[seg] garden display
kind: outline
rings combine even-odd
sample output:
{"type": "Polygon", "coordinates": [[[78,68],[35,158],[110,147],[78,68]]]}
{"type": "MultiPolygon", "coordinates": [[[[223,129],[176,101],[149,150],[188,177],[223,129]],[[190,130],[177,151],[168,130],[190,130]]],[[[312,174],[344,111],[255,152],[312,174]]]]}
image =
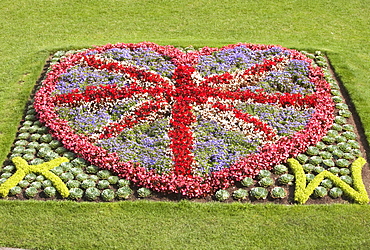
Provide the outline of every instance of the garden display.
{"type": "Polygon", "coordinates": [[[343,98],[337,83],[331,74],[325,56],[318,51],[311,53],[290,49],[275,45],[247,44],[234,44],[219,48],[203,48],[163,46],[148,42],[133,44],[118,43],[76,51],[60,51],[54,54],[27,107],[12,149],[0,171],[0,196],[7,199],[68,199],[80,201],[110,201],[142,199],[171,200],[189,199],[202,201],[304,203],[308,201],[369,203],[369,199],[362,178],[362,170],[367,161],[348,105],[343,98]]]}

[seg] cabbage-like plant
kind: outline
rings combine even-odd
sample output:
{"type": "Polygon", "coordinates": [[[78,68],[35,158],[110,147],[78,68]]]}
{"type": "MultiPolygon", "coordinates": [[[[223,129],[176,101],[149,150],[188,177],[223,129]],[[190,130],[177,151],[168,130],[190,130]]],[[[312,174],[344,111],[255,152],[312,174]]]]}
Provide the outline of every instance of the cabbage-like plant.
{"type": "Polygon", "coordinates": [[[354,160],[355,158],[355,156],[353,154],[349,153],[344,153],[343,158],[347,160],[354,160]]]}
{"type": "Polygon", "coordinates": [[[303,170],[307,173],[308,173],[312,172],[315,167],[315,166],[309,163],[307,164],[302,165],[303,170]]]}
{"type": "Polygon", "coordinates": [[[351,164],[350,163],[348,160],[344,159],[339,159],[336,161],[336,165],[341,168],[347,167],[351,164]]]}
{"type": "Polygon", "coordinates": [[[306,182],[308,183],[312,181],[315,177],[315,175],[310,173],[308,173],[304,176],[306,176],[306,182]]]}
{"type": "Polygon", "coordinates": [[[335,142],[335,137],[329,136],[324,136],[323,138],[322,136],[322,141],[326,143],[327,144],[331,144],[335,142]]]}
{"type": "Polygon", "coordinates": [[[340,168],[339,170],[339,174],[343,176],[351,174],[350,173],[350,169],[346,168],[340,168]]]}
{"type": "Polygon", "coordinates": [[[117,184],[118,180],[119,182],[119,177],[117,176],[109,176],[111,177],[107,177],[109,178],[107,179],[110,184],[117,184]]]}
{"type": "Polygon", "coordinates": [[[90,179],[86,179],[88,180],[84,180],[81,184],[81,188],[86,189],[90,188],[91,187],[95,187],[96,184],[95,181],[94,181],[90,179]]]}
{"type": "Polygon", "coordinates": [[[352,185],[353,181],[353,180],[350,176],[346,175],[342,176],[341,175],[340,179],[349,185],[352,185]]]}
{"type": "Polygon", "coordinates": [[[266,189],[262,187],[254,187],[256,188],[252,188],[250,191],[251,196],[257,199],[266,199],[266,198],[268,194],[268,193],[267,189],[266,189]]]}
{"type": "Polygon", "coordinates": [[[119,199],[128,199],[133,192],[132,189],[131,190],[128,186],[124,186],[120,188],[116,191],[116,197],[119,199]]]}
{"type": "Polygon", "coordinates": [[[338,187],[332,187],[334,188],[330,189],[329,194],[330,197],[335,199],[341,197],[343,193],[342,189],[338,187]]]}
{"type": "Polygon", "coordinates": [[[232,195],[233,195],[233,198],[237,200],[241,200],[246,199],[248,195],[248,191],[244,189],[238,189],[234,191],[232,195]]]}
{"type": "Polygon", "coordinates": [[[30,184],[30,187],[35,187],[33,188],[40,189],[42,187],[42,183],[37,181],[33,182],[30,184]]]}
{"type": "Polygon", "coordinates": [[[117,183],[118,187],[122,187],[129,186],[130,185],[130,181],[126,179],[120,179],[117,183]]]}
{"type": "Polygon", "coordinates": [[[63,182],[68,182],[66,181],[72,180],[74,179],[74,175],[73,174],[69,172],[64,172],[66,173],[63,173],[59,176],[60,178],[63,182]]]}
{"type": "Polygon", "coordinates": [[[49,146],[53,149],[55,149],[62,146],[62,143],[57,140],[52,140],[49,144],[49,146]]]}
{"type": "Polygon", "coordinates": [[[275,199],[279,198],[283,198],[287,196],[287,193],[285,189],[281,187],[274,187],[271,191],[271,197],[275,198],[275,199]]]}
{"type": "Polygon", "coordinates": [[[343,128],[341,125],[335,123],[333,124],[331,129],[335,130],[340,132],[341,130],[342,132],[343,128]]]}
{"type": "Polygon", "coordinates": [[[95,175],[89,175],[89,179],[95,182],[97,182],[99,179],[99,177],[95,175]]]}
{"type": "Polygon", "coordinates": [[[28,198],[33,198],[38,194],[38,190],[34,187],[28,187],[25,191],[25,196],[28,198]]]}
{"type": "Polygon", "coordinates": [[[70,169],[70,173],[71,173],[75,176],[79,175],[80,174],[85,173],[82,171],[84,170],[78,167],[72,167],[74,168],[70,169]]]}
{"type": "Polygon", "coordinates": [[[76,158],[73,160],[71,162],[73,166],[78,168],[82,168],[86,166],[87,166],[87,164],[86,160],[85,160],[82,158],[78,158],[80,157],[76,158]]]}
{"type": "Polygon", "coordinates": [[[95,200],[99,197],[100,193],[100,190],[98,188],[94,187],[90,187],[85,190],[85,198],[88,200],[95,200]]]}
{"type": "Polygon", "coordinates": [[[50,171],[56,175],[58,175],[58,176],[62,174],[64,171],[62,167],[60,166],[58,166],[54,168],[50,170],[50,171]]]}
{"type": "Polygon", "coordinates": [[[352,147],[349,143],[343,142],[341,142],[337,144],[338,148],[345,153],[348,153],[352,151],[352,147]]]}
{"type": "Polygon", "coordinates": [[[360,147],[359,143],[355,140],[348,140],[347,143],[350,147],[351,146],[352,149],[360,149],[360,147]]]}
{"type": "Polygon", "coordinates": [[[245,177],[242,181],[241,179],[241,184],[246,187],[248,187],[254,184],[254,180],[253,179],[249,177],[245,177]]]}
{"type": "Polygon", "coordinates": [[[42,182],[42,187],[45,188],[53,185],[51,181],[47,179],[43,181],[42,182]]]}
{"type": "Polygon", "coordinates": [[[19,182],[18,185],[19,187],[24,188],[29,186],[30,185],[29,181],[25,180],[23,180],[19,182]]]}
{"type": "Polygon", "coordinates": [[[90,174],[96,174],[99,170],[100,169],[96,166],[94,165],[90,165],[86,168],[86,172],[90,174]]]}
{"type": "Polygon", "coordinates": [[[147,197],[151,195],[151,193],[150,189],[142,187],[143,188],[139,188],[137,191],[138,197],[143,198],[147,197]]]}
{"type": "Polygon", "coordinates": [[[349,124],[345,124],[344,126],[343,124],[343,130],[348,131],[354,131],[354,126],[349,124]]]}
{"type": "Polygon", "coordinates": [[[2,173],[0,177],[3,178],[7,179],[13,175],[14,174],[9,172],[6,172],[2,173]]]}
{"type": "Polygon", "coordinates": [[[293,184],[294,176],[290,174],[285,174],[281,175],[278,179],[278,183],[282,184],[283,185],[287,185],[285,184],[291,185],[293,184]]]}
{"type": "Polygon", "coordinates": [[[73,188],[77,188],[81,186],[80,185],[81,183],[77,180],[69,180],[66,184],[69,189],[73,188]]]}
{"type": "Polygon", "coordinates": [[[110,171],[108,170],[101,170],[97,172],[97,176],[101,179],[107,179],[112,175],[110,171]]]}
{"type": "Polygon", "coordinates": [[[68,151],[69,152],[65,152],[63,155],[63,157],[65,157],[69,159],[69,160],[73,160],[76,156],[76,154],[72,152],[68,151]]]}
{"type": "Polygon", "coordinates": [[[340,169],[337,167],[330,167],[328,170],[335,175],[339,173],[340,169]]]}
{"type": "Polygon", "coordinates": [[[296,157],[297,160],[302,164],[306,163],[308,159],[308,156],[304,154],[298,154],[296,157]]]}
{"type": "Polygon", "coordinates": [[[64,162],[60,164],[60,166],[63,170],[65,172],[70,171],[73,167],[73,165],[69,162],[64,162]]]}
{"type": "Polygon", "coordinates": [[[14,196],[20,194],[21,194],[22,190],[22,188],[18,186],[16,186],[14,187],[9,190],[9,194],[14,196]]]}
{"type": "Polygon", "coordinates": [[[326,168],[319,166],[315,166],[317,167],[314,167],[313,171],[316,173],[320,173],[326,170],[324,169],[326,168]]]}
{"type": "Polygon", "coordinates": [[[35,180],[39,182],[41,182],[45,180],[45,177],[42,175],[38,175],[35,180]]]}
{"type": "Polygon", "coordinates": [[[70,195],[69,193],[69,198],[72,199],[76,200],[81,199],[84,193],[84,191],[82,189],[78,188],[71,188],[69,191],[70,195]]]}
{"type": "Polygon", "coordinates": [[[66,152],[67,152],[67,149],[61,146],[61,147],[56,148],[55,151],[57,154],[62,155],[66,152]]]}
{"type": "Polygon", "coordinates": [[[334,122],[340,125],[343,125],[347,123],[347,119],[341,116],[336,116],[334,120],[334,122]]]}
{"type": "Polygon", "coordinates": [[[335,137],[335,141],[338,143],[342,143],[347,141],[347,139],[343,136],[340,135],[335,137]]]}
{"type": "Polygon", "coordinates": [[[266,177],[270,177],[271,176],[271,172],[268,170],[260,170],[260,171],[257,176],[257,178],[261,180],[262,179],[266,177]]]}
{"type": "Polygon", "coordinates": [[[111,189],[106,189],[102,191],[101,196],[102,200],[106,201],[110,201],[114,199],[115,197],[115,192],[111,189]]]}
{"type": "Polygon", "coordinates": [[[8,165],[6,166],[2,169],[4,173],[5,172],[13,172],[15,170],[15,166],[12,165],[8,165]]]}
{"type": "Polygon", "coordinates": [[[40,142],[45,143],[50,143],[53,139],[51,135],[49,134],[45,134],[41,136],[40,141],[40,142]]]}
{"type": "Polygon", "coordinates": [[[306,152],[307,154],[313,156],[318,155],[320,151],[317,147],[313,146],[309,146],[306,152]]]}
{"type": "Polygon", "coordinates": [[[315,166],[320,164],[321,162],[322,164],[323,159],[321,157],[317,156],[312,156],[311,158],[310,156],[309,162],[310,164],[315,165],[315,166]]]}
{"type": "Polygon", "coordinates": [[[346,139],[351,140],[355,140],[357,136],[354,132],[350,131],[345,131],[347,132],[342,133],[342,137],[343,135],[346,139]]]}
{"type": "Polygon", "coordinates": [[[35,158],[30,161],[30,165],[38,165],[44,163],[45,161],[39,158],[35,158]]]}
{"type": "Polygon", "coordinates": [[[320,151],[319,156],[323,159],[331,159],[332,158],[332,154],[330,152],[326,151],[320,151]]]}
{"type": "Polygon", "coordinates": [[[321,198],[327,195],[328,191],[327,193],[327,189],[321,186],[319,186],[315,188],[313,193],[313,197],[316,198],[321,198]]]}
{"type": "Polygon", "coordinates": [[[36,178],[37,176],[33,173],[29,173],[31,174],[27,174],[24,178],[24,180],[26,180],[30,182],[33,182],[36,178]]]}
{"type": "Polygon", "coordinates": [[[219,201],[223,201],[227,200],[230,196],[229,192],[227,190],[223,190],[222,189],[218,190],[215,194],[215,198],[219,201]]]}
{"type": "Polygon", "coordinates": [[[81,181],[81,182],[89,178],[89,176],[88,175],[84,173],[81,173],[76,176],[76,180],[81,181]]]}
{"type": "Polygon", "coordinates": [[[333,182],[329,179],[324,179],[321,183],[320,185],[325,188],[328,189],[332,188],[333,186],[333,182]]]}
{"type": "Polygon", "coordinates": [[[324,158],[323,163],[325,166],[326,167],[334,167],[335,165],[334,161],[330,159],[325,159],[324,158]]]}
{"type": "Polygon", "coordinates": [[[273,185],[274,184],[274,180],[272,178],[268,177],[265,177],[261,179],[258,183],[261,187],[268,187],[273,185]]]}
{"type": "Polygon", "coordinates": [[[333,151],[339,149],[338,146],[334,145],[329,145],[326,149],[327,151],[332,153],[333,151]]]}
{"type": "MultiPolygon", "coordinates": [[[[276,175],[280,175],[284,174],[288,172],[288,168],[284,165],[280,164],[276,165],[275,166],[273,169],[273,170],[276,175]]],[[[306,155],[307,159],[309,158],[306,155]]]]}
{"type": "Polygon", "coordinates": [[[110,184],[108,180],[100,180],[97,184],[97,188],[103,190],[101,189],[105,189],[108,188],[110,184]]]}
{"type": "Polygon", "coordinates": [[[50,197],[55,197],[56,193],[56,189],[53,187],[46,187],[43,191],[44,195],[47,197],[52,198],[50,197]]]}
{"type": "Polygon", "coordinates": [[[326,147],[325,143],[324,143],[321,141],[319,141],[316,145],[317,148],[321,150],[324,150],[326,147]]]}
{"type": "Polygon", "coordinates": [[[339,113],[339,115],[343,117],[348,118],[350,117],[352,113],[348,110],[340,110],[339,113]]]}

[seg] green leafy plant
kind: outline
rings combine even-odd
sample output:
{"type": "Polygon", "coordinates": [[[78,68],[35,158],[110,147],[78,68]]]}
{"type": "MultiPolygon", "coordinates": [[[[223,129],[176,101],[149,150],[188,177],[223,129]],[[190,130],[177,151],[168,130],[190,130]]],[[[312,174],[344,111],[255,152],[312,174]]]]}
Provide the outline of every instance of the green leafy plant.
{"type": "Polygon", "coordinates": [[[57,191],[54,187],[48,186],[50,187],[46,187],[43,191],[43,192],[45,196],[51,198],[51,197],[55,197],[56,195],[56,191],[57,191]]]}
{"type": "Polygon", "coordinates": [[[33,198],[38,194],[38,190],[34,187],[28,187],[25,191],[25,196],[28,198],[33,198]]]}
{"type": "Polygon", "coordinates": [[[119,177],[117,176],[109,176],[111,177],[107,177],[109,178],[107,179],[110,184],[117,184],[119,180],[119,177]]]}
{"type": "Polygon", "coordinates": [[[343,194],[343,192],[341,188],[337,187],[334,187],[328,191],[330,192],[328,193],[330,197],[335,199],[341,197],[343,194]]]}
{"type": "Polygon", "coordinates": [[[101,189],[105,189],[108,188],[110,184],[108,180],[100,180],[97,184],[97,188],[103,190],[101,189]]]}
{"type": "Polygon", "coordinates": [[[254,187],[256,188],[252,188],[250,191],[251,196],[257,199],[266,199],[268,194],[268,193],[267,189],[266,189],[262,187],[254,187]]]}
{"type": "Polygon", "coordinates": [[[143,188],[139,188],[137,191],[138,197],[143,198],[147,197],[151,195],[151,193],[150,189],[142,187],[143,188]]]}
{"type": "Polygon", "coordinates": [[[106,201],[110,201],[114,199],[115,197],[115,192],[111,189],[106,189],[102,191],[101,196],[102,200],[106,201]]]}
{"type": "Polygon", "coordinates": [[[81,199],[84,193],[84,191],[82,189],[78,188],[71,188],[69,191],[69,196],[68,198],[76,200],[81,199]]]}
{"type": "Polygon", "coordinates": [[[88,180],[84,180],[81,184],[81,188],[86,189],[90,188],[91,187],[95,187],[96,184],[95,181],[94,181],[90,179],[86,179],[88,180]]]}
{"type": "Polygon", "coordinates": [[[101,170],[97,172],[97,176],[101,179],[107,179],[111,176],[111,172],[108,170],[101,170]]]}
{"type": "Polygon", "coordinates": [[[9,190],[9,194],[14,196],[20,194],[21,194],[22,190],[22,188],[18,186],[16,186],[14,187],[9,190]]]}
{"type": "Polygon", "coordinates": [[[88,200],[95,200],[99,197],[101,193],[99,189],[95,187],[90,187],[86,189],[85,194],[85,198],[88,200]]]}
{"type": "Polygon", "coordinates": [[[248,195],[248,191],[244,189],[238,189],[234,191],[232,195],[233,195],[233,198],[237,200],[241,200],[246,199],[248,195]]]}
{"type": "Polygon", "coordinates": [[[122,187],[129,186],[130,185],[130,181],[126,179],[120,179],[117,183],[118,187],[122,187]]]}
{"type": "MultiPolygon", "coordinates": [[[[288,172],[288,168],[285,165],[279,164],[275,166],[274,166],[273,170],[275,174],[280,175],[284,174],[288,172]]],[[[309,158],[306,155],[307,159],[309,158]]]]}
{"type": "Polygon", "coordinates": [[[319,186],[315,188],[313,193],[313,197],[316,198],[321,198],[327,195],[328,192],[327,189],[321,186],[319,186]]]}
{"type": "Polygon", "coordinates": [[[253,179],[249,177],[245,177],[242,181],[241,179],[241,184],[246,187],[248,187],[254,184],[254,180],[253,179]]]}
{"type": "Polygon", "coordinates": [[[223,190],[222,189],[218,190],[215,194],[215,198],[219,201],[223,201],[227,200],[230,196],[229,192],[227,190],[223,190]]]}
{"type": "Polygon", "coordinates": [[[271,192],[271,197],[272,197],[276,199],[281,198],[285,198],[287,195],[287,193],[285,189],[281,187],[275,187],[271,190],[270,194],[271,192]]]}
{"type": "Polygon", "coordinates": [[[262,179],[266,177],[270,177],[271,176],[271,172],[268,170],[260,170],[260,171],[257,176],[257,178],[261,180],[262,179]]]}
{"type": "Polygon", "coordinates": [[[128,199],[133,192],[134,191],[127,186],[124,186],[120,188],[116,191],[116,197],[119,199],[128,199]]]}
{"type": "Polygon", "coordinates": [[[272,178],[268,177],[265,177],[261,179],[258,183],[261,187],[268,187],[273,185],[274,184],[274,180],[272,178]]]}
{"type": "Polygon", "coordinates": [[[286,184],[291,185],[293,184],[294,176],[290,174],[284,174],[280,176],[277,181],[278,181],[279,184],[286,185],[286,184]]]}

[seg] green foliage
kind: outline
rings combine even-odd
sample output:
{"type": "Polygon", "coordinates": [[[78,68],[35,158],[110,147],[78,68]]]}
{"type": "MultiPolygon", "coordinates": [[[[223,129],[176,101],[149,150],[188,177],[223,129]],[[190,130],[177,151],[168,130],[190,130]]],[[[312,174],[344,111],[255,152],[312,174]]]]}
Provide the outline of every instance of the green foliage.
{"type": "Polygon", "coordinates": [[[83,189],[87,189],[91,187],[95,187],[96,184],[95,181],[94,181],[90,179],[86,179],[88,180],[84,180],[81,184],[81,186],[83,189]]]}
{"type": "Polygon", "coordinates": [[[276,199],[281,198],[285,198],[287,195],[287,193],[285,189],[281,187],[274,187],[271,191],[271,197],[275,198],[276,199]]]}
{"type": "Polygon", "coordinates": [[[22,190],[22,188],[18,186],[16,186],[14,187],[9,190],[9,194],[14,196],[15,195],[21,194],[22,190]]]}
{"type": "Polygon", "coordinates": [[[86,172],[90,174],[94,174],[98,172],[99,170],[99,168],[98,167],[93,165],[89,165],[86,169],[86,172]]]}
{"type": "Polygon", "coordinates": [[[277,181],[278,181],[279,184],[286,185],[286,184],[291,185],[293,184],[294,176],[290,174],[284,174],[280,176],[277,181]]]}
{"type": "Polygon", "coordinates": [[[106,189],[102,191],[101,196],[102,200],[107,201],[112,201],[115,197],[115,192],[111,189],[106,189]]]}
{"type": "Polygon", "coordinates": [[[28,187],[25,191],[25,196],[28,198],[33,198],[38,194],[38,190],[34,187],[28,187]]]}
{"type": "Polygon", "coordinates": [[[261,187],[268,187],[273,185],[274,184],[274,180],[272,178],[268,177],[265,177],[261,179],[258,183],[261,187]]]}
{"type": "Polygon", "coordinates": [[[329,189],[333,187],[333,182],[329,179],[324,179],[320,184],[321,186],[327,189],[329,189]]]}
{"type": "Polygon", "coordinates": [[[95,200],[99,197],[101,192],[100,191],[100,190],[95,187],[90,187],[86,189],[85,194],[85,198],[88,200],[95,200]]]}
{"type": "MultiPolygon", "coordinates": [[[[275,166],[274,165],[273,171],[275,174],[280,175],[284,174],[288,172],[288,168],[284,165],[280,164],[275,166]]],[[[306,157],[308,158],[307,155],[306,157]]],[[[298,156],[297,157],[298,159],[298,156]]]]}
{"type": "Polygon", "coordinates": [[[53,187],[49,186],[50,187],[46,187],[43,191],[44,195],[47,197],[52,198],[50,197],[55,197],[56,193],[57,190],[53,187]]]}
{"type": "Polygon", "coordinates": [[[133,190],[131,190],[128,186],[124,186],[120,188],[116,191],[116,197],[119,199],[128,199],[133,192],[133,190]]]}
{"type": "Polygon", "coordinates": [[[110,184],[108,180],[100,180],[97,184],[97,188],[103,190],[101,189],[105,189],[108,188],[110,184]]]}
{"type": "Polygon", "coordinates": [[[69,190],[69,194],[68,198],[75,200],[81,199],[84,193],[84,191],[82,189],[78,188],[72,188],[69,190]]]}
{"type": "Polygon", "coordinates": [[[151,195],[151,193],[150,189],[142,187],[143,188],[139,188],[137,191],[138,197],[143,198],[147,197],[151,195]]]}
{"type": "Polygon", "coordinates": [[[233,195],[233,198],[237,200],[241,200],[246,199],[248,195],[248,191],[244,189],[238,189],[234,191],[232,195],[233,195]]]}
{"type": "Polygon", "coordinates": [[[69,189],[74,188],[79,188],[81,183],[79,182],[81,181],[75,180],[69,180],[66,184],[69,189]]]}
{"type": "Polygon", "coordinates": [[[215,194],[215,198],[219,201],[223,201],[227,200],[230,196],[229,192],[227,190],[223,190],[222,189],[218,190],[215,194]]]}
{"type": "MultiPolygon", "coordinates": [[[[308,156],[304,154],[298,154],[296,158],[301,164],[303,164],[307,162],[308,160],[308,156]]],[[[285,167],[284,164],[283,166],[285,167]]]]}
{"type": "Polygon", "coordinates": [[[319,186],[315,188],[313,192],[313,197],[316,198],[321,198],[327,195],[328,192],[326,188],[319,186]]]}
{"type": "Polygon", "coordinates": [[[119,177],[117,176],[109,176],[111,177],[107,177],[109,178],[107,179],[110,184],[117,184],[119,180],[119,177]]]}
{"type": "Polygon", "coordinates": [[[250,192],[251,196],[257,199],[266,199],[268,194],[268,193],[267,189],[266,189],[262,187],[255,187],[250,190],[250,192]]]}
{"type": "Polygon", "coordinates": [[[89,178],[89,176],[88,175],[84,173],[81,173],[76,176],[76,180],[80,181],[80,182],[85,180],[89,178]]]}
{"type": "Polygon", "coordinates": [[[130,185],[130,181],[125,179],[120,179],[117,183],[118,187],[122,187],[129,186],[130,185]]]}
{"type": "Polygon", "coordinates": [[[270,177],[271,176],[271,172],[268,170],[260,170],[260,171],[257,176],[257,178],[261,180],[262,179],[266,177],[270,177]]]}
{"type": "Polygon", "coordinates": [[[248,187],[254,184],[254,180],[253,179],[249,177],[245,177],[242,181],[241,179],[241,184],[246,187],[248,187]]]}
{"type": "Polygon", "coordinates": [[[97,176],[101,179],[107,179],[111,176],[111,172],[108,170],[101,170],[97,172],[97,176]]]}
{"type": "Polygon", "coordinates": [[[341,197],[343,193],[342,189],[338,187],[332,187],[334,188],[330,189],[329,194],[330,197],[335,199],[341,197]]]}

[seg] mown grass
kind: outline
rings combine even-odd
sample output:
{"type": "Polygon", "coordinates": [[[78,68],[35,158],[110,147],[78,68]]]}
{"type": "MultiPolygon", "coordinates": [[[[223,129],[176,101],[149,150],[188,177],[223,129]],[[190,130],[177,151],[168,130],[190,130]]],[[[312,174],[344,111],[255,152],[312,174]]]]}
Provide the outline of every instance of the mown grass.
{"type": "MultiPolygon", "coordinates": [[[[280,44],[286,47],[312,51],[321,50],[327,53],[336,71],[347,89],[360,116],[368,141],[370,137],[370,109],[368,102],[370,95],[370,50],[369,46],[370,36],[370,6],[366,0],[343,1],[316,0],[308,1],[293,0],[271,1],[230,0],[220,1],[200,0],[196,1],[162,0],[85,0],[21,0],[17,1],[1,0],[0,8],[0,162],[5,159],[15,135],[23,110],[32,88],[42,69],[44,62],[50,53],[61,49],[80,48],[109,43],[150,41],[162,44],[205,46],[219,46],[239,42],[280,44]]],[[[27,202],[1,201],[0,223],[1,229],[0,246],[52,248],[195,248],[286,248],[368,248],[369,206],[346,205],[324,206],[264,206],[209,204],[136,203],[92,204],[65,202],[27,202]]]]}
{"type": "Polygon", "coordinates": [[[368,249],[370,245],[368,237],[370,231],[369,210],[366,206],[354,205],[331,205],[297,206],[234,204],[222,204],[218,203],[200,204],[188,202],[172,203],[148,202],[144,201],[134,202],[100,203],[99,204],[67,202],[0,201],[1,210],[0,219],[6,226],[0,232],[0,246],[4,244],[29,248],[56,249],[163,249],[299,249],[368,249]]]}

